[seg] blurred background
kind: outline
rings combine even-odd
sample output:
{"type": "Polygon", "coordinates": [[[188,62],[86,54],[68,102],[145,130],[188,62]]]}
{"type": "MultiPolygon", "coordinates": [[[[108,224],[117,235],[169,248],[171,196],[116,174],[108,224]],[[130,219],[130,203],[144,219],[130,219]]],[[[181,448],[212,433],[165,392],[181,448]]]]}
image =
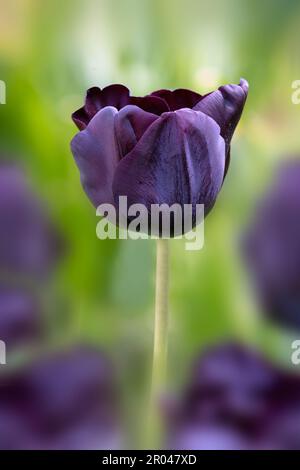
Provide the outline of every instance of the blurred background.
{"type": "MultiPolygon", "coordinates": [[[[13,198],[18,178],[24,186],[19,200],[24,201],[28,192],[38,205],[43,228],[35,243],[22,225],[12,222],[17,238],[30,258],[29,250],[46,250],[36,269],[24,263],[15,267],[2,257],[0,269],[4,316],[11,309],[28,328],[33,334],[21,341],[7,342],[7,366],[0,366],[1,377],[22,370],[44,355],[53,354],[82,345],[107,356],[116,372],[120,408],[127,435],[136,446],[145,408],[145,397],[150,373],[153,329],[155,251],[155,241],[101,241],[96,238],[96,214],[80,186],[79,175],[68,145],[77,131],[70,117],[72,112],[81,107],[87,87],[119,83],[128,86],[134,95],[143,95],[160,88],[189,88],[203,94],[227,83],[238,83],[241,76],[249,80],[250,90],[243,116],[232,141],[231,166],[215,208],[206,220],[204,249],[198,252],[184,251],[184,241],[176,240],[171,243],[171,258],[169,392],[175,395],[187,378],[192,361],[202,350],[230,339],[250,345],[281,367],[290,369],[291,341],[297,338],[297,332],[285,330],[266,319],[254,295],[245,264],[240,254],[241,237],[248,225],[256,204],[268,186],[279,163],[290,156],[299,154],[300,107],[292,103],[292,82],[300,78],[300,57],[298,47],[300,8],[298,0],[253,0],[249,2],[214,0],[209,2],[192,0],[65,0],[0,0],[0,79],[6,83],[6,104],[0,105],[0,158],[4,173],[0,189],[2,200],[13,198]],[[34,302],[34,321],[20,306],[11,290],[24,293],[34,302]],[[25,247],[26,236],[31,240],[31,248],[25,247]]],[[[5,251],[17,251],[10,235],[5,251]]],[[[0,230],[6,232],[5,218],[0,216],[0,230]]]]}

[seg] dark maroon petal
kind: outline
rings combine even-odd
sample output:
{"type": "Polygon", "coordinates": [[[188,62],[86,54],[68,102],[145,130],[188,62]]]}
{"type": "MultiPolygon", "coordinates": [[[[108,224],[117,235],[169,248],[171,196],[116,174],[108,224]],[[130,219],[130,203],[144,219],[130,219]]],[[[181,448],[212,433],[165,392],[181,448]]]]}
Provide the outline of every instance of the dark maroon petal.
{"type": "Polygon", "coordinates": [[[118,110],[129,104],[130,97],[129,96],[129,89],[122,85],[117,84],[111,85],[103,88],[102,93],[102,107],[107,106],[115,106],[118,110]]]}
{"type": "Polygon", "coordinates": [[[87,90],[87,91],[84,108],[89,118],[90,121],[94,115],[101,109],[105,106],[103,98],[103,92],[100,88],[96,87],[93,87],[87,90]]]}
{"type": "Polygon", "coordinates": [[[221,129],[221,136],[225,139],[227,160],[226,163],[226,172],[229,164],[229,148],[231,139],[235,129],[240,119],[248,93],[248,82],[242,78],[239,85],[228,85],[222,86],[217,90],[205,96],[199,101],[194,108],[194,110],[201,111],[214,119],[219,125],[221,129]]]}
{"type": "Polygon", "coordinates": [[[138,106],[128,105],[118,112],[115,118],[115,124],[116,134],[119,145],[120,153],[122,157],[131,151],[138,141],[142,136],[147,129],[158,117],[156,114],[149,113],[137,107],[138,106]]]}
{"type": "Polygon", "coordinates": [[[129,90],[125,86],[116,84],[105,87],[102,91],[99,87],[94,87],[90,88],[87,92],[84,106],[72,114],[72,118],[77,127],[81,130],[85,129],[89,122],[95,115],[99,110],[107,106],[112,106],[118,109],[120,109],[128,104],[129,104],[129,90]]]}
{"type": "Polygon", "coordinates": [[[167,104],[164,100],[160,98],[155,96],[148,95],[144,97],[131,97],[130,100],[130,104],[135,105],[147,112],[159,115],[170,110],[167,104]]]}
{"type": "Polygon", "coordinates": [[[103,109],[91,120],[86,129],[78,133],[73,139],[71,143],[71,147],[75,160],[80,171],[82,185],[89,198],[96,208],[100,203],[113,203],[112,184],[114,172],[119,160],[119,155],[118,144],[116,140],[114,122],[117,111],[114,107],[107,107],[103,109]]]}
{"type": "Polygon", "coordinates": [[[177,110],[183,108],[192,108],[202,99],[201,95],[195,92],[185,89],[177,89],[173,91],[162,89],[152,93],[151,96],[156,96],[164,99],[167,103],[171,111],[177,110]]]}
{"type": "Polygon", "coordinates": [[[222,183],[224,173],[225,155],[224,141],[220,134],[219,126],[210,118],[203,113],[185,109],[165,114],[154,122],[147,130],[130,153],[122,159],[116,170],[113,185],[113,189],[116,205],[120,196],[128,196],[128,205],[136,203],[143,203],[149,211],[151,204],[160,204],[165,203],[170,206],[174,203],[185,204],[205,204],[207,211],[213,206],[222,183]]]}
{"type": "Polygon", "coordinates": [[[84,107],[79,109],[72,114],[72,119],[74,123],[75,123],[79,130],[81,130],[85,129],[88,124],[90,120],[90,118],[84,107]]]}

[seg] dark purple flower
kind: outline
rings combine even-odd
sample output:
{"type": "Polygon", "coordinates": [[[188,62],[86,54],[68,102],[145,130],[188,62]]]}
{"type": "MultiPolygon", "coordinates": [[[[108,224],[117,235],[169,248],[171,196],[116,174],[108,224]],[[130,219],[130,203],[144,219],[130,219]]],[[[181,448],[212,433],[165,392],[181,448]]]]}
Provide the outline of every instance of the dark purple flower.
{"type": "Polygon", "coordinates": [[[101,90],[95,87],[88,90],[84,107],[73,113],[73,120],[81,131],[76,135],[71,144],[72,150],[81,175],[82,186],[95,207],[103,203],[112,203],[118,208],[119,196],[127,196],[128,206],[136,203],[143,204],[150,213],[151,204],[180,204],[183,209],[183,204],[192,204],[194,210],[196,204],[204,204],[206,214],[213,207],[225,176],[229,163],[230,143],[233,133],[242,113],[248,91],[248,83],[242,79],[239,85],[226,85],[213,92],[203,96],[189,90],[179,89],[174,91],[160,90],[141,98],[130,96],[128,89],[121,85],[112,85],[101,90]]]}
{"type": "Polygon", "coordinates": [[[299,427],[300,397],[300,376],[279,370],[263,359],[254,351],[243,346],[235,344],[226,344],[210,350],[196,361],[189,384],[169,421],[170,435],[169,443],[172,448],[183,449],[285,449],[289,448],[300,449],[299,427]],[[295,432],[290,442],[289,437],[295,432]]]}
{"type": "Polygon", "coordinates": [[[291,160],[281,165],[269,189],[259,203],[253,218],[244,239],[243,246],[244,254],[254,285],[256,292],[264,310],[269,317],[282,325],[289,327],[300,328],[300,197],[300,160],[291,160]]]}
{"type": "Polygon", "coordinates": [[[39,201],[31,191],[21,170],[13,165],[1,162],[0,167],[0,269],[3,276],[13,276],[26,278],[31,277],[38,279],[47,274],[56,258],[60,248],[60,241],[48,219],[44,208],[39,201]]]}
{"type": "Polygon", "coordinates": [[[6,343],[8,352],[14,347],[24,343],[28,343],[33,340],[39,335],[41,328],[40,314],[38,314],[38,310],[37,302],[33,299],[32,294],[23,289],[11,287],[3,283],[0,287],[0,339],[6,343]]]}
{"type": "Polygon", "coordinates": [[[0,381],[0,449],[90,449],[115,448],[120,444],[117,423],[116,397],[114,380],[109,361],[100,353],[92,348],[84,347],[78,347],[69,351],[48,356],[19,372],[1,376],[0,381]]]}

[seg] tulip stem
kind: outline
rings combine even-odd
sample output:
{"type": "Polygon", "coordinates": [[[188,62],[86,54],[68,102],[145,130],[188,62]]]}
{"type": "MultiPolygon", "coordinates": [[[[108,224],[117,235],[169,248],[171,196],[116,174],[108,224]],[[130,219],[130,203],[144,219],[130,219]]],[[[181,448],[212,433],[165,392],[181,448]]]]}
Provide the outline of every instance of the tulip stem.
{"type": "Polygon", "coordinates": [[[156,271],[156,287],[155,310],[154,335],[153,363],[152,370],[151,398],[150,409],[150,418],[152,434],[152,442],[157,439],[160,432],[158,409],[158,401],[161,395],[164,390],[166,379],[167,351],[168,335],[168,309],[169,297],[168,293],[169,289],[169,241],[166,239],[157,239],[156,271]]]}
{"type": "Polygon", "coordinates": [[[156,271],[156,288],[155,311],[154,338],[153,367],[153,377],[152,384],[154,391],[160,392],[159,389],[165,385],[166,366],[167,354],[168,319],[168,299],[169,277],[169,248],[167,239],[157,239],[157,246],[156,271]]]}

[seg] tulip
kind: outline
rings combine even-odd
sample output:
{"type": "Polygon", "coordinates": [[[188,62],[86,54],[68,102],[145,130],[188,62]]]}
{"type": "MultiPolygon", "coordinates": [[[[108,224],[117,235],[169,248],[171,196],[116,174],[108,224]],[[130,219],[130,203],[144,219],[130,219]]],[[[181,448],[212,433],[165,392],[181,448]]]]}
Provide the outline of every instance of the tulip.
{"type": "Polygon", "coordinates": [[[32,191],[22,170],[15,164],[2,161],[0,165],[0,269],[1,276],[0,291],[0,340],[5,342],[8,355],[14,347],[29,343],[38,338],[42,331],[41,308],[37,299],[36,286],[48,276],[61,251],[61,241],[47,215],[45,209],[39,199],[32,191]]]}
{"type": "Polygon", "coordinates": [[[73,114],[73,120],[81,131],[72,139],[71,148],[81,175],[81,180],[84,190],[95,207],[105,203],[113,204],[118,209],[120,196],[126,196],[129,206],[136,204],[143,204],[150,214],[152,204],[167,204],[170,208],[175,202],[184,208],[184,204],[191,204],[193,208],[193,227],[196,222],[196,204],[203,204],[206,214],[212,209],[222,185],[229,163],[231,138],[240,118],[248,94],[248,83],[242,79],[239,85],[226,85],[211,93],[202,96],[190,90],[178,89],[174,91],[160,90],[141,98],[130,96],[129,90],[121,85],[112,85],[103,89],[93,88],[88,90],[84,106],[73,114]]]}
{"type": "Polygon", "coordinates": [[[297,374],[284,371],[274,366],[254,350],[235,343],[227,343],[211,349],[197,359],[192,370],[190,381],[178,402],[174,407],[169,416],[169,444],[173,449],[206,450],[293,449],[300,449],[299,428],[300,398],[300,380],[297,374]]]}
{"type": "Polygon", "coordinates": [[[280,165],[270,187],[260,200],[244,237],[243,244],[243,252],[247,267],[254,285],[254,290],[261,305],[268,318],[281,325],[290,328],[300,328],[300,247],[299,243],[300,237],[300,160],[292,159],[280,165]]]}
{"type": "Polygon", "coordinates": [[[117,425],[116,397],[114,381],[110,363],[104,355],[95,349],[84,346],[78,346],[69,350],[49,355],[38,360],[19,371],[0,377],[0,450],[69,450],[117,448],[120,444],[120,431],[117,425]]]}
{"type": "Polygon", "coordinates": [[[6,163],[0,163],[0,170],[0,270],[3,276],[14,277],[36,280],[39,280],[48,274],[57,258],[60,250],[60,241],[58,236],[52,225],[47,218],[44,208],[38,199],[31,190],[22,171],[17,166],[6,163]]]}
{"type": "MultiPolygon", "coordinates": [[[[80,172],[82,185],[88,197],[96,208],[104,204],[114,207],[118,215],[116,221],[121,227],[130,228],[132,216],[122,213],[121,199],[125,197],[129,207],[136,205],[146,209],[147,228],[139,227],[141,232],[147,232],[160,237],[157,242],[156,292],[152,388],[150,409],[154,408],[157,396],[164,386],[167,351],[168,317],[168,280],[169,262],[167,238],[187,232],[202,221],[197,217],[199,205],[204,206],[204,215],[208,214],[214,205],[224,180],[229,165],[231,138],[241,116],[248,92],[248,83],[242,78],[239,85],[226,85],[211,93],[202,96],[190,90],[180,89],[173,91],[161,89],[141,98],[130,96],[129,90],[121,85],[111,85],[102,90],[94,87],[88,90],[84,106],[74,113],[72,117],[80,131],[71,141],[71,149],[80,172]],[[152,206],[170,208],[176,206],[176,211],[169,220],[167,234],[163,227],[165,213],[154,228],[152,222],[152,206]],[[185,213],[187,204],[191,209],[191,224],[185,225],[185,213]]],[[[150,434],[155,435],[155,424],[150,424],[150,434]]],[[[150,412],[150,423],[155,413],[150,412]]]]}

